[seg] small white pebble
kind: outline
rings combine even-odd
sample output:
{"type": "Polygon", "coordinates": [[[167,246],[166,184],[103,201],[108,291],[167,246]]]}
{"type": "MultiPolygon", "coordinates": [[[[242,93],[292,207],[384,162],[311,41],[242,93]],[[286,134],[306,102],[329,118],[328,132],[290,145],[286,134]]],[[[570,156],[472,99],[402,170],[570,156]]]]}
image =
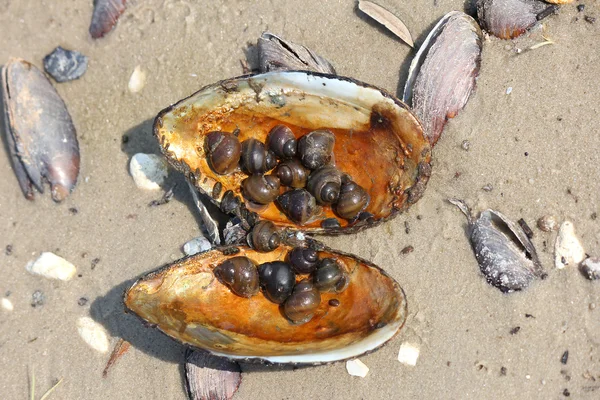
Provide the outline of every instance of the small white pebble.
{"type": "Polygon", "coordinates": [[[348,373],[353,376],[357,376],[363,378],[368,374],[369,370],[369,369],[364,363],[357,359],[353,360],[350,360],[346,362],[346,368],[348,373]]]}
{"type": "Polygon", "coordinates": [[[189,241],[183,245],[183,251],[186,255],[190,256],[196,254],[204,252],[211,249],[213,247],[211,242],[203,236],[200,236],[189,241]]]}
{"type": "Polygon", "coordinates": [[[506,90],[506,94],[508,95],[512,93],[513,88],[512,87],[508,87],[506,90]]]}
{"type": "Polygon", "coordinates": [[[57,279],[67,281],[74,277],[76,273],[76,267],[66,260],[50,252],[44,252],[34,261],[30,261],[26,266],[26,270],[31,273],[51,279],[57,279]]]}
{"type": "Polygon", "coordinates": [[[419,356],[420,350],[418,346],[407,342],[401,344],[398,355],[398,361],[406,365],[411,366],[415,366],[417,362],[419,356]]]}
{"type": "Polygon", "coordinates": [[[146,74],[138,64],[134,70],[130,77],[129,83],[128,84],[128,88],[131,93],[136,93],[142,90],[145,85],[146,78],[146,74]]]}
{"type": "Polygon", "coordinates": [[[78,332],[82,339],[92,348],[102,353],[108,352],[109,348],[109,342],[107,334],[104,328],[98,323],[89,317],[81,317],[77,322],[77,326],[78,332]]]}
{"type": "Polygon", "coordinates": [[[525,378],[529,380],[531,377],[530,375],[526,375],[525,378]]]}
{"type": "Polygon", "coordinates": [[[2,298],[1,302],[2,308],[6,310],[7,311],[13,311],[14,309],[13,303],[7,298],[2,298]]]}
{"type": "Polygon", "coordinates": [[[536,181],[532,178],[529,178],[528,181],[529,184],[534,184],[535,182],[536,181]]]}
{"type": "Polygon", "coordinates": [[[130,162],[130,173],[134,180],[134,181],[138,188],[148,190],[158,190],[163,183],[168,174],[168,167],[163,157],[155,154],[136,153],[138,154],[133,155],[130,162]]]}

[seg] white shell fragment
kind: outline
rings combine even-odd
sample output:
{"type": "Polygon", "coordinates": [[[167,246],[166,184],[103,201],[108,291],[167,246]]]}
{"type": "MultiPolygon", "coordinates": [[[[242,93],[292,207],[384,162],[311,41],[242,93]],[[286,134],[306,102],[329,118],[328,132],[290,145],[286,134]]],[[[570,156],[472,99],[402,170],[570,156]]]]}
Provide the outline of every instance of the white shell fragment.
{"type": "Polygon", "coordinates": [[[416,366],[416,365],[420,352],[419,346],[411,343],[406,342],[401,344],[398,355],[398,361],[405,365],[412,366],[416,366]]]}
{"type": "Polygon", "coordinates": [[[74,277],[76,273],[76,267],[66,260],[50,252],[44,252],[34,261],[30,261],[26,266],[26,270],[31,273],[51,279],[57,279],[67,281],[74,277]]]}
{"type": "Polygon", "coordinates": [[[540,217],[537,222],[537,225],[539,229],[545,232],[547,232],[554,231],[558,229],[558,222],[555,216],[551,215],[547,215],[540,217]]]}
{"type": "Polygon", "coordinates": [[[561,269],[569,265],[578,266],[586,257],[585,251],[575,233],[575,229],[573,223],[569,221],[564,221],[560,226],[555,245],[555,264],[556,268],[561,269]]]}
{"type": "Polygon", "coordinates": [[[582,262],[581,267],[582,272],[588,279],[592,280],[596,280],[600,279],[600,258],[595,257],[591,257],[586,259],[582,262]]]}
{"type": "Polygon", "coordinates": [[[7,311],[13,311],[14,309],[13,303],[7,298],[2,298],[1,303],[2,308],[7,311]]]}
{"type": "Polygon", "coordinates": [[[404,23],[397,17],[389,11],[378,5],[369,1],[360,0],[358,4],[358,8],[367,15],[384,26],[399,38],[411,47],[414,47],[414,42],[408,29],[404,23]]]}
{"type": "Polygon", "coordinates": [[[140,91],[144,88],[146,80],[146,72],[142,70],[142,69],[138,64],[135,68],[131,76],[128,84],[128,88],[131,93],[136,93],[140,91]]]}
{"type": "Polygon", "coordinates": [[[104,328],[98,323],[89,317],[81,317],[77,322],[77,326],[78,332],[81,337],[87,344],[98,352],[105,353],[109,351],[109,342],[107,334],[104,328]]]}
{"type": "Polygon", "coordinates": [[[167,164],[163,157],[155,154],[136,153],[131,159],[130,164],[130,173],[134,180],[134,181],[138,188],[146,190],[159,190],[168,174],[168,169],[167,164]]]}
{"type": "Polygon", "coordinates": [[[369,369],[363,362],[358,359],[353,359],[355,360],[350,360],[346,362],[346,368],[348,373],[353,376],[357,376],[363,378],[368,374],[369,370],[369,369]]]}
{"type": "Polygon", "coordinates": [[[203,236],[200,236],[189,241],[183,245],[183,252],[188,256],[189,256],[209,250],[213,247],[210,241],[203,236]]]}

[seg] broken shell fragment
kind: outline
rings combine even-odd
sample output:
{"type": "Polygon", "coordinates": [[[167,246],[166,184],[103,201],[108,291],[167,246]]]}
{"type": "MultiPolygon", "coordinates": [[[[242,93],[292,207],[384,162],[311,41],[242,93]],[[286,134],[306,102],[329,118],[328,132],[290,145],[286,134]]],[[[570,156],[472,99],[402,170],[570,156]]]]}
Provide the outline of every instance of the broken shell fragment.
{"type": "Polygon", "coordinates": [[[187,349],[185,366],[187,391],[190,400],[231,400],[241,384],[241,370],[238,364],[220,357],[216,357],[205,351],[187,349]]]}
{"type": "Polygon", "coordinates": [[[353,376],[357,376],[362,378],[366,377],[369,371],[369,369],[363,362],[358,359],[353,359],[355,360],[348,360],[346,363],[346,368],[348,373],[353,376]]]}
{"type": "Polygon", "coordinates": [[[420,349],[418,345],[407,342],[401,344],[398,354],[398,361],[403,364],[410,366],[416,366],[418,358],[420,353],[420,349]]]}
{"type": "Polygon", "coordinates": [[[107,333],[103,326],[89,317],[81,317],[77,322],[77,327],[80,337],[91,347],[95,350],[105,354],[109,349],[109,342],[107,333]]]}
{"type": "Polygon", "coordinates": [[[466,14],[458,11],[454,11],[445,15],[430,32],[411,63],[408,78],[404,89],[403,100],[410,105],[422,123],[425,134],[432,146],[437,142],[448,119],[453,118],[464,108],[471,94],[475,88],[481,62],[482,34],[478,24],[475,20],[466,14]]]}
{"type": "Polygon", "coordinates": [[[408,29],[404,23],[397,17],[389,11],[378,5],[369,1],[358,0],[358,8],[367,15],[384,26],[395,35],[411,47],[414,47],[414,42],[408,29]]]}
{"type": "Polygon", "coordinates": [[[457,206],[466,216],[468,220],[470,241],[481,271],[491,285],[495,286],[503,292],[511,292],[526,289],[535,278],[544,278],[545,274],[532,243],[521,227],[510,220],[500,212],[488,209],[482,212],[478,218],[474,219],[469,208],[463,201],[455,199],[448,199],[451,203],[457,206]]]}
{"type": "Polygon", "coordinates": [[[496,36],[502,39],[511,39],[519,36],[535,25],[542,19],[551,14],[555,11],[556,7],[539,0],[477,0],[477,12],[479,21],[483,29],[496,36]]]}
{"type": "Polygon", "coordinates": [[[46,278],[67,281],[73,278],[77,272],[74,265],[63,258],[56,255],[50,252],[44,252],[34,261],[29,262],[26,266],[27,271],[33,274],[42,276],[46,278]]]}
{"type": "Polygon", "coordinates": [[[26,198],[33,199],[33,185],[43,194],[43,181],[46,180],[50,183],[53,200],[59,202],[65,199],[75,187],[79,173],[80,159],[79,146],[74,125],[64,102],[45,75],[33,65],[21,59],[10,59],[2,70],[2,90],[5,118],[7,145],[17,179],[26,198]]]}
{"type": "Polygon", "coordinates": [[[90,34],[93,39],[96,39],[102,37],[112,29],[120,16],[125,10],[127,0],[95,0],[91,23],[89,29],[90,34]]]}
{"type": "Polygon", "coordinates": [[[559,225],[557,219],[552,215],[547,215],[540,217],[537,222],[537,224],[538,228],[544,232],[548,232],[557,230],[559,225]]]}
{"type": "Polygon", "coordinates": [[[320,293],[321,300],[311,320],[301,325],[294,325],[282,316],[280,306],[261,295],[245,298],[237,296],[215,278],[212,269],[233,257],[246,257],[259,264],[284,260],[292,248],[281,245],[281,251],[261,253],[244,246],[236,247],[238,254],[229,255],[231,248],[220,248],[177,261],[141,278],[125,294],[125,304],[133,312],[168,335],[185,344],[205,349],[216,355],[239,360],[252,360],[276,363],[320,364],[353,358],[374,350],[392,338],[404,324],[406,317],[406,302],[404,293],[397,283],[382,270],[365,260],[319,246],[318,258],[334,258],[348,275],[348,288],[341,293],[320,293]],[[331,299],[339,300],[339,307],[328,306],[331,299]]]}
{"type": "Polygon", "coordinates": [[[555,265],[558,270],[570,265],[577,266],[587,257],[585,251],[579,239],[575,233],[575,229],[573,223],[570,221],[564,221],[561,225],[559,229],[555,244],[555,265]]]}
{"type": "Polygon", "coordinates": [[[581,271],[588,279],[592,280],[596,280],[600,279],[600,258],[592,257],[587,257],[581,264],[581,271]]]}

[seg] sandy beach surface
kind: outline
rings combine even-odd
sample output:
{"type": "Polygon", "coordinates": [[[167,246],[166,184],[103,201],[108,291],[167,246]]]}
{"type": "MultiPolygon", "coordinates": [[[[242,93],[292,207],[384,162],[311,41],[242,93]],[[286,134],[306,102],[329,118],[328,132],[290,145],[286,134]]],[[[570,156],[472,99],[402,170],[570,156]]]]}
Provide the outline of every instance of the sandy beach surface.
{"type": "MultiPolygon", "coordinates": [[[[406,213],[389,222],[356,235],[318,238],[329,246],[356,254],[378,264],[399,282],[408,296],[409,316],[404,330],[382,349],[360,359],[371,369],[365,378],[351,377],[343,363],[300,369],[242,365],[243,381],[235,399],[486,399],[509,398],[533,399],[600,398],[600,281],[589,281],[574,267],[555,270],[553,257],[556,232],[544,233],[535,227],[536,220],[545,214],[572,221],[588,254],[600,256],[600,167],[600,2],[583,0],[564,6],[531,33],[512,41],[485,39],[477,88],[466,108],[448,124],[433,153],[433,174],[423,198],[406,213]],[[465,234],[466,219],[446,198],[463,198],[476,212],[492,207],[516,221],[522,217],[534,230],[533,241],[549,277],[524,291],[506,295],[484,281],[465,234]],[[397,352],[403,342],[418,344],[421,354],[414,368],[397,362],[397,352]],[[545,38],[554,43],[531,50],[525,50],[545,38]],[[405,255],[400,251],[411,244],[415,251],[405,255]],[[468,152],[461,147],[465,140],[471,144],[468,152]]],[[[105,39],[91,40],[88,31],[93,1],[0,0],[0,65],[17,56],[42,67],[42,58],[58,45],[83,52],[89,59],[89,68],[80,80],[54,85],[66,103],[77,128],[82,157],[80,183],[63,204],[54,204],[47,192],[28,202],[20,191],[5,151],[0,151],[0,296],[11,301],[15,310],[0,309],[0,399],[28,399],[34,374],[36,399],[62,378],[50,399],[185,399],[182,361],[186,348],[124,312],[121,295],[136,277],[182,257],[181,245],[199,234],[198,219],[182,176],[172,170],[165,187],[178,183],[173,201],[156,208],[148,203],[164,193],[138,190],[127,169],[134,153],[160,153],[151,131],[152,118],[162,109],[207,84],[241,74],[246,49],[266,30],[307,46],[330,60],[340,75],[350,76],[398,94],[403,87],[414,51],[358,11],[354,1],[224,1],[134,0],[105,39]],[[101,375],[110,354],[93,350],[78,335],[77,320],[89,316],[108,331],[111,349],[121,337],[133,345],[103,379],[101,375]],[[26,272],[25,265],[48,250],[74,263],[79,274],[69,282],[53,281],[26,272]],[[148,75],[144,89],[132,94],[126,86],[137,65],[148,75]],[[32,307],[32,294],[39,289],[46,296],[43,305],[32,307]]],[[[403,18],[419,47],[435,22],[450,10],[474,10],[470,1],[454,0],[399,1],[383,0],[378,2],[403,18]]]]}

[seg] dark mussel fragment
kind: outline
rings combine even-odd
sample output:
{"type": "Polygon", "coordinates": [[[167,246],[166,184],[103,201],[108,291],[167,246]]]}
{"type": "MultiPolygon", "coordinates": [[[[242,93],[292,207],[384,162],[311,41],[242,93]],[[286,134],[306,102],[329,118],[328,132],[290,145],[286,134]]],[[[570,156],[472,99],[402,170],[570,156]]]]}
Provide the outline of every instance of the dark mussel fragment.
{"type": "Polygon", "coordinates": [[[214,268],[214,274],[222,283],[229,287],[232,292],[237,295],[243,297],[250,297],[258,293],[259,287],[259,276],[256,264],[248,258],[243,256],[239,256],[230,258],[214,268]]]}
{"type": "Polygon", "coordinates": [[[535,25],[539,21],[555,12],[559,8],[538,0],[477,0],[477,13],[479,21],[483,29],[496,36],[502,39],[511,39],[519,36],[535,25]]]}
{"type": "Polygon", "coordinates": [[[317,266],[318,260],[318,253],[314,249],[301,247],[295,247],[289,254],[289,260],[291,264],[294,271],[299,274],[309,274],[314,271],[317,266]]]}
{"type": "Polygon", "coordinates": [[[333,133],[326,129],[319,129],[302,136],[298,142],[298,155],[303,165],[312,170],[319,168],[329,163],[332,157],[335,141],[335,137],[333,133]]]}
{"type": "Polygon", "coordinates": [[[256,139],[250,138],[241,143],[241,157],[243,169],[250,174],[254,174],[263,173],[274,168],[277,162],[275,156],[271,151],[267,151],[263,143],[256,139]]]}
{"type": "Polygon", "coordinates": [[[95,39],[102,37],[112,29],[120,16],[125,10],[127,0],[94,0],[94,8],[91,23],[89,29],[91,37],[95,39]]]}
{"type": "Polygon", "coordinates": [[[278,304],[282,304],[291,294],[295,283],[295,275],[289,264],[279,261],[275,261],[262,264],[258,267],[259,278],[260,280],[260,285],[266,297],[271,301],[278,304]]]}
{"type": "Polygon", "coordinates": [[[365,209],[369,202],[369,195],[361,186],[352,181],[349,181],[342,184],[338,201],[335,207],[335,211],[340,217],[351,220],[357,217],[359,213],[365,209]]]}
{"type": "Polygon", "coordinates": [[[275,176],[271,175],[253,175],[243,181],[242,182],[242,189],[245,197],[254,203],[266,205],[274,201],[277,197],[279,193],[280,185],[279,179],[275,176]]]}
{"type": "Polygon", "coordinates": [[[290,158],[296,156],[297,150],[297,142],[295,136],[289,127],[282,125],[278,125],[271,129],[271,130],[267,136],[266,142],[267,146],[275,155],[281,159],[290,158]]]}
{"type": "Polygon", "coordinates": [[[259,221],[253,228],[251,232],[248,236],[248,241],[251,247],[260,252],[268,252],[272,251],[278,247],[280,243],[280,236],[277,227],[270,221],[259,221]]]}
{"type": "Polygon", "coordinates": [[[278,165],[274,173],[279,177],[281,184],[287,186],[295,188],[301,188],[305,187],[309,176],[309,172],[302,164],[299,160],[295,159],[291,159],[282,162],[278,165]]]}
{"type": "Polygon", "coordinates": [[[283,309],[284,315],[294,324],[303,324],[311,320],[313,316],[320,304],[321,300],[320,293],[314,285],[310,281],[305,279],[296,284],[291,295],[287,299],[284,304],[283,309]]]}
{"type": "Polygon", "coordinates": [[[308,222],[315,213],[317,209],[316,200],[306,189],[295,189],[286,192],[277,197],[276,201],[278,205],[284,213],[290,220],[299,225],[303,225],[308,222]]]}
{"type": "Polygon", "coordinates": [[[336,261],[334,258],[325,258],[320,261],[318,266],[312,277],[315,287],[322,292],[340,292],[344,290],[348,283],[348,280],[345,272],[336,261]]]}
{"type": "Polygon", "coordinates": [[[87,71],[88,62],[88,58],[83,54],[77,51],[67,50],[59,46],[58,46],[51,53],[44,57],[43,61],[45,71],[50,75],[58,82],[65,82],[80,78],[87,71]]]}
{"type": "Polygon", "coordinates": [[[5,132],[9,151],[17,179],[26,198],[33,199],[33,185],[43,194],[43,179],[47,180],[50,184],[53,199],[58,202],[64,200],[76,185],[79,173],[80,161],[79,146],[74,125],[64,102],[45,75],[29,62],[19,59],[10,59],[2,70],[2,93],[5,117],[5,132]]]}
{"type": "Polygon", "coordinates": [[[216,173],[222,175],[231,173],[237,168],[241,155],[241,146],[238,139],[234,134],[226,132],[214,131],[206,134],[206,152],[209,164],[216,173]]]}
{"type": "Polygon", "coordinates": [[[482,212],[478,218],[474,219],[469,208],[463,201],[455,199],[448,199],[451,203],[457,206],[466,216],[468,221],[470,241],[481,271],[489,283],[498,288],[503,292],[511,292],[526,289],[535,278],[544,278],[546,275],[541,265],[534,246],[521,227],[510,220],[499,212],[489,209],[482,212]]]}
{"type": "Polygon", "coordinates": [[[466,104],[475,86],[481,63],[482,33],[476,21],[465,13],[456,10],[445,15],[436,25],[429,34],[411,63],[409,74],[404,91],[403,100],[411,106],[423,125],[424,133],[432,146],[437,142],[448,119],[455,117],[466,104]]]}
{"type": "Polygon", "coordinates": [[[338,169],[330,165],[326,165],[311,173],[308,179],[307,185],[307,189],[315,198],[318,204],[325,205],[335,203],[338,199],[341,187],[342,175],[338,169]]]}

